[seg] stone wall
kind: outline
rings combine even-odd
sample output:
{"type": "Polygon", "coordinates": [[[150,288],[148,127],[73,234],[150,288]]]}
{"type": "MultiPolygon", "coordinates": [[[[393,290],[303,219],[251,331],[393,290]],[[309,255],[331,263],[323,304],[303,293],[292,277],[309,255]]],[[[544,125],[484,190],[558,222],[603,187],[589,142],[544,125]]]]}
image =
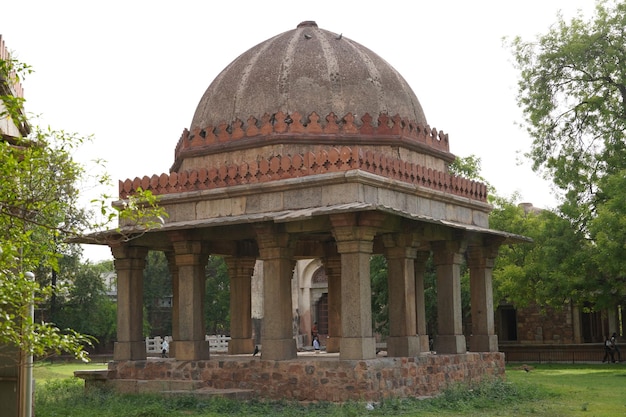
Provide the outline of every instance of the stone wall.
{"type": "Polygon", "coordinates": [[[542,310],[535,305],[517,309],[518,343],[564,344],[579,343],[580,341],[575,339],[572,311],[569,305],[559,310],[547,307],[542,310]]]}
{"type": "Polygon", "coordinates": [[[341,361],[336,358],[315,356],[301,357],[292,361],[274,361],[237,357],[216,358],[205,361],[178,361],[170,359],[154,359],[143,361],[112,362],[109,366],[109,381],[119,390],[127,392],[140,392],[150,385],[158,388],[159,384],[145,384],[146,381],[168,381],[168,387],[174,381],[194,381],[194,389],[204,388],[253,390],[259,398],[288,399],[303,401],[324,401],[341,402],[351,400],[378,401],[384,398],[429,396],[436,395],[452,383],[459,382],[470,383],[497,377],[504,377],[504,353],[490,353],[470,353],[458,355],[429,355],[405,358],[380,358],[368,360],[341,361]]]}

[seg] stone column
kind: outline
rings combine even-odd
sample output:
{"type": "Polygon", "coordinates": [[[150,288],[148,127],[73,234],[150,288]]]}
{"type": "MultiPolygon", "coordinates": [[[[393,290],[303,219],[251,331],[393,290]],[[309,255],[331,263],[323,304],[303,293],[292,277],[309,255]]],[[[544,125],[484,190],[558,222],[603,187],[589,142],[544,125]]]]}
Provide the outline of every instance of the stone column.
{"type": "Polygon", "coordinates": [[[466,344],[462,329],[462,309],[460,275],[460,266],[463,260],[463,254],[465,247],[464,243],[459,241],[433,242],[434,260],[437,272],[437,296],[438,332],[435,348],[438,354],[455,354],[466,353],[466,344]]]}
{"type": "Polygon", "coordinates": [[[114,257],[114,264],[117,276],[117,340],[114,345],[114,360],[118,361],[133,360],[146,360],[146,345],[143,336],[143,274],[147,249],[142,247],[133,247],[127,244],[111,245],[111,250],[114,257]]]}
{"type": "Polygon", "coordinates": [[[340,344],[340,360],[350,360],[371,359],[376,357],[376,346],[372,330],[370,259],[372,253],[375,228],[358,224],[356,214],[348,213],[344,215],[332,215],[333,233],[337,243],[337,249],[341,256],[341,310],[342,336],[340,344]]]}
{"type": "Polygon", "coordinates": [[[470,284],[472,327],[472,334],[469,340],[469,347],[471,351],[478,352],[498,352],[498,339],[495,333],[492,282],[492,271],[495,257],[497,256],[497,247],[470,246],[468,253],[468,263],[470,274],[470,284]]]}
{"type": "Polygon", "coordinates": [[[417,335],[419,347],[419,351],[422,353],[426,353],[430,351],[429,335],[428,334],[426,322],[425,295],[425,278],[426,264],[430,256],[430,252],[424,251],[418,251],[416,257],[414,265],[415,275],[415,293],[416,315],[417,335]]]}
{"type": "Polygon", "coordinates": [[[341,271],[341,258],[338,254],[335,256],[326,257],[323,261],[328,280],[328,338],[326,342],[326,351],[329,353],[335,353],[340,351],[340,345],[342,333],[341,324],[341,271]]]}
{"type": "Polygon", "coordinates": [[[263,261],[263,273],[264,279],[263,286],[264,310],[262,340],[262,359],[271,360],[289,360],[297,357],[297,349],[292,329],[292,310],[291,281],[295,264],[292,258],[288,234],[280,231],[272,225],[261,224],[255,226],[260,257],[263,261]]]}
{"type": "Polygon", "coordinates": [[[387,351],[389,357],[407,357],[416,356],[419,352],[419,341],[416,335],[415,273],[414,268],[414,260],[416,256],[416,248],[407,245],[405,236],[397,235],[395,236],[388,236],[384,239],[386,248],[385,253],[388,265],[388,304],[390,332],[387,341],[387,351]]]}
{"type": "Polygon", "coordinates": [[[209,358],[209,346],[205,338],[204,311],[205,285],[205,269],[208,258],[208,253],[200,241],[178,239],[178,236],[172,238],[173,242],[175,263],[178,270],[178,338],[173,340],[173,344],[177,360],[201,360],[209,358]]]}
{"type": "Polygon", "coordinates": [[[228,267],[229,278],[230,282],[230,325],[231,339],[228,345],[228,353],[232,355],[235,354],[252,354],[254,351],[254,343],[252,337],[251,294],[251,281],[256,259],[252,258],[226,257],[225,261],[228,267]]]}
{"type": "MultiPolygon", "coordinates": [[[[165,254],[168,264],[168,268],[170,272],[172,280],[172,340],[178,340],[180,336],[179,331],[179,280],[178,269],[175,262],[174,252],[166,252],[165,254]]],[[[170,342],[169,351],[169,358],[175,358],[176,356],[175,345],[170,342]]]]}

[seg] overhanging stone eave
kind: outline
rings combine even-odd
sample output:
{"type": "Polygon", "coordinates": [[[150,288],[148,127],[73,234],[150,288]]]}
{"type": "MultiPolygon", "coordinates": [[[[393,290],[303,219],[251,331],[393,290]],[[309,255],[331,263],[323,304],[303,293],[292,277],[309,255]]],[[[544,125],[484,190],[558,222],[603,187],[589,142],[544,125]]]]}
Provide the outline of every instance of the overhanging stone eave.
{"type": "Polygon", "coordinates": [[[166,224],[161,227],[147,230],[142,228],[130,227],[94,233],[81,239],[75,238],[72,243],[107,244],[117,240],[124,236],[130,237],[144,234],[161,233],[170,231],[229,226],[264,222],[285,223],[303,221],[319,216],[323,216],[348,212],[378,211],[415,221],[438,225],[468,232],[497,237],[504,239],[504,243],[524,243],[533,242],[530,238],[523,236],[474,225],[433,218],[428,216],[412,213],[386,206],[360,202],[295,210],[288,210],[251,214],[218,217],[206,219],[172,222],[166,224]]]}
{"type": "Polygon", "coordinates": [[[292,211],[284,215],[279,215],[274,218],[274,222],[278,223],[305,220],[316,216],[358,211],[379,211],[417,221],[449,227],[469,232],[496,236],[504,239],[505,243],[525,243],[532,242],[532,239],[524,236],[473,225],[432,218],[432,217],[404,211],[387,206],[364,203],[356,203],[352,204],[344,204],[335,206],[323,207],[312,209],[307,209],[292,211]]]}

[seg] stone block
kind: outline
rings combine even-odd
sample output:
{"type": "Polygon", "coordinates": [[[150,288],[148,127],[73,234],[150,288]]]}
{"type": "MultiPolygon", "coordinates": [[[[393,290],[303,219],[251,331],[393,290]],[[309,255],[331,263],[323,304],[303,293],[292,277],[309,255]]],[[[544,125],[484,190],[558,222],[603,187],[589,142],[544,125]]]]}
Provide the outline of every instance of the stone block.
{"type": "Polygon", "coordinates": [[[284,208],[290,210],[317,207],[322,206],[322,187],[313,187],[309,188],[289,190],[284,192],[284,208]]]}
{"type": "Polygon", "coordinates": [[[201,360],[209,358],[209,345],[207,341],[201,340],[203,341],[175,341],[176,347],[176,360],[201,360]]]}
{"type": "Polygon", "coordinates": [[[387,347],[388,357],[404,357],[415,356],[420,353],[420,341],[417,336],[391,336],[387,338],[387,347]]]}
{"type": "Polygon", "coordinates": [[[372,359],[376,357],[376,340],[372,337],[354,338],[346,337],[342,337],[340,344],[340,358],[343,360],[353,360],[372,359]]]}
{"type": "Polygon", "coordinates": [[[288,339],[262,339],[263,349],[261,354],[262,360],[287,360],[297,358],[297,353],[295,341],[292,337],[288,339]]]}
{"type": "Polygon", "coordinates": [[[355,202],[363,201],[363,197],[360,193],[361,188],[359,184],[349,183],[345,183],[343,184],[334,184],[322,187],[322,194],[321,205],[326,206],[338,204],[354,203],[355,202]]]}
{"type": "Polygon", "coordinates": [[[170,223],[183,221],[196,220],[195,202],[189,202],[187,203],[178,203],[174,205],[168,205],[164,204],[164,207],[167,212],[169,216],[166,220],[167,223],[170,223]]]}
{"type": "Polygon", "coordinates": [[[144,341],[134,341],[132,342],[115,342],[114,347],[114,360],[118,360],[122,361],[129,360],[146,360],[146,349],[144,341]]]}

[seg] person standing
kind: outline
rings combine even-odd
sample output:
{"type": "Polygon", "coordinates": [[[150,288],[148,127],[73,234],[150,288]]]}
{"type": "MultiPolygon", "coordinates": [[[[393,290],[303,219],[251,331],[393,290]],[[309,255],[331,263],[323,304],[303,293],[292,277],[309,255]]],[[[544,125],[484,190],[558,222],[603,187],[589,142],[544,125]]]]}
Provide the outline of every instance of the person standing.
{"type": "Polygon", "coordinates": [[[617,362],[621,362],[621,353],[617,343],[617,334],[615,331],[612,335],[610,340],[612,345],[613,351],[613,355],[617,354],[617,362]]]}
{"type": "Polygon", "coordinates": [[[312,343],[312,345],[314,341],[318,336],[318,328],[317,321],[315,321],[311,329],[312,343]]]}
{"type": "Polygon", "coordinates": [[[168,356],[167,354],[169,350],[169,344],[166,336],[163,341],[162,346],[162,358],[167,358],[168,356]]]}
{"type": "Polygon", "coordinates": [[[321,346],[320,345],[319,339],[316,335],[314,339],[313,340],[313,344],[316,355],[320,353],[321,346]]]}
{"type": "Polygon", "coordinates": [[[604,347],[604,351],[605,353],[602,361],[603,363],[608,361],[610,363],[614,362],[614,354],[612,344],[610,339],[608,336],[605,338],[604,347]]]}

